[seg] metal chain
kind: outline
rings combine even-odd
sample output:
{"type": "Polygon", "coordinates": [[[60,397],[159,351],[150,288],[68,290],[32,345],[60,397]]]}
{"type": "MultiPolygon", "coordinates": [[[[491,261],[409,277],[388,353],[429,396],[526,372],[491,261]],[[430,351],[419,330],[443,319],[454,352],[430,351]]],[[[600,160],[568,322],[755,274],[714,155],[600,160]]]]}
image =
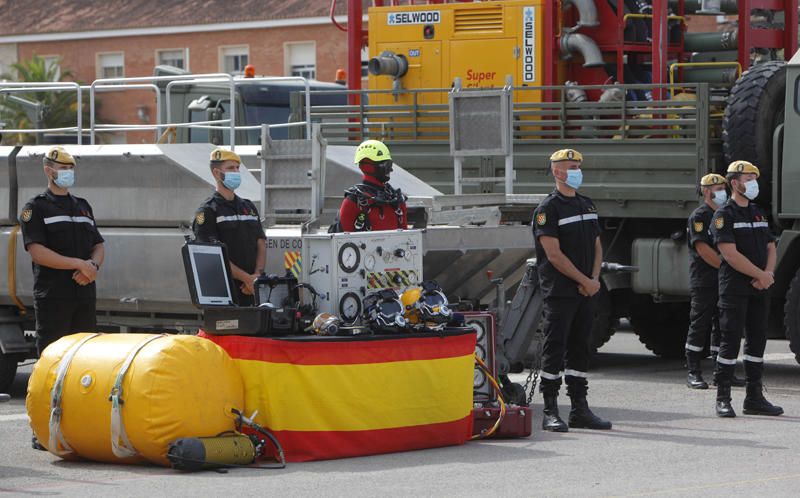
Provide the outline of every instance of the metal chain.
{"type": "Polygon", "coordinates": [[[531,368],[523,386],[525,392],[527,393],[527,397],[526,401],[528,406],[530,406],[534,395],[539,376],[539,368],[531,368]],[[530,387],[530,391],[528,391],[529,385],[530,387]]]}
{"type": "Polygon", "coordinates": [[[542,364],[542,359],[544,340],[541,330],[536,330],[535,337],[537,341],[537,347],[534,364],[530,370],[523,387],[527,395],[526,401],[529,407],[531,405],[535,391],[536,386],[538,382],[541,364],[542,364]],[[530,385],[530,391],[527,390],[530,385]]]}

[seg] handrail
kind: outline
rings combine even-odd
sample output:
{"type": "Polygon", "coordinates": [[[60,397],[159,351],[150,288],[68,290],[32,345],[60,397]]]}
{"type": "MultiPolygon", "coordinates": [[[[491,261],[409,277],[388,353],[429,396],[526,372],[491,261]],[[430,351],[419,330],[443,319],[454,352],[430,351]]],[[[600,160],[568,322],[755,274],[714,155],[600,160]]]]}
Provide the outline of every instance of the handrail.
{"type": "MultiPolygon", "coordinates": [[[[150,89],[154,90],[156,98],[156,133],[155,138],[157,142],[160,136],[161,116],[160,112],[161,104],[161,98],[160,91],[157,85],[153,83],[145,83],[141,84],[134,84],[119,86],[121,85],[98,85],[95,87],[98,92],[107,92],[142,89],[150,89]]],[[[84,86],[82,89],[89,88],[84,86]]]]}
{"type": "Polygon", "coordinates": [[[728,61],[724,62],[699,62],[677,63],[670,64],[669,73],[670,88],[669,86],[670,95],[674,95],[674,69],[682,67],[693,67],[697,68],[704,67],[735,67],[737,70],[737,79],[742,75],[742,65],[737,61],[728,61]]]}
{"type": "MultiPolygon", "coordinates": [[[[225,78],[233,80],[233,76],[226,73],[215,73],[207,75],[181,75],[159,76],[133,77],[103,78],[94,81],[90,86],[90,144],[95,145],[95,88],[98,86],[108,86],[111,84],[117,84],[122,91],[130,83],[153,83],[161,81],[167,81],[193,79],[203,78],[203,77],[220,79],[225,78]]],[[[235,120],[235,110],[231,110],[231,118],[235,120]]],[[[234,89],[232,84],[231,89],[231,96],[233,99],[234,93],[234,89]]],[[[231,148],[233,149],[235,143],[231,142],[231,148]]],[[[158,109],[159,114],[161,109],[158,109]]]]}
{"type": "MultiPolygon", "coordinates": [[[[232,79],[228,82],[214,77],[192,80],[194,79],[186,79],[179,81],[172,81],[167,84],[165,93],[166,97],[166,104],[167,120],[171,121],[171,90],[173,86],[184,85],[227,82],[231,85],[230,93],[231,111],[231,123],[235,125],[235,87],[239,84],[250,84],[259,82],[276,81],[299,81],[303,82],[305,89],[306,127],[306,134],[309,138],[311,133],[310,106],[311,102],[310,97],[310,84],[307,78],[296,76],[288,76],[284,77],[260,77],[240,79],[232,79]]],[[[234,134],[236,127],[231,125],[231,149],[234,150],[235,139],[234,134]]],[[[260,125],[254,125],[257,127],[251,129],[260,129],[260,125]]]]}
{"type": "MultiPolygon", "coordinates": [[[[623,22],[626,24],[629,18],[650,19],[654,16],[652,14],[634,13],[628,13],[623,16],[623,22]]],[[[667,20],[679,20],[682,24],[686,24],[686,20],[684,16],[674,15],[667,16],[667,20]]]]}
{"type": "MultiPolygon", "coordinates": [[[[0,87],[5,91],[13,92],[34,91],[59,91],[71,89],[75,89],[77,96],[77,116],[76,120],[77,140],[78,145],[82,143],[82,95],[81,86],[75,82],[1,82],[0,87]]],[[[2,132],[13,132],[13,130],[2,130],[2,132]]],[[[60,131],[60,129],[46,130],[49,131],[60,131]]]]}

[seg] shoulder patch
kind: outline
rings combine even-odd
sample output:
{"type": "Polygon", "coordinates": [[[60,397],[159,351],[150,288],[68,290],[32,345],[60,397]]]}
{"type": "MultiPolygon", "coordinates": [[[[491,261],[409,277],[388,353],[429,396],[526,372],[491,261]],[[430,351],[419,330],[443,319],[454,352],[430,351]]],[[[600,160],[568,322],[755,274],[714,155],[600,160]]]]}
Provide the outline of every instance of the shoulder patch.
{"type": "Polygon", "coordinates": [[[28,208],[23,210],[20,216],[21,220],[26,223],[30,221],[32,217],[33,211],[32,213],[32,209],[28,208]]]}
{"type": "Polygon", "coordinates": [[[704,223],[701,221],[699,222],[695,222],[693,226],[694,226],[694,231],[698,233],[702,232],[704,227],[704,223]]]}
{"type": "Polygon", "coordinates": [[[547,220],[546,215],[546,213],[542,212],[537,214],[536,219],[536,223],[541,226],[545,225],[547,220]]]}
{"type": "Polygon", "coordinates": [[[203,211],[196,213],[196,215],[195,220],[198,225],[200,225],[204,224],[205,220],[205,215],[203,211]]]}
{"type": "Polygon", "coordinates": [[[716,218],[714,222],[717,229],[722,229],[724,226],[724,218],[721,216],[720,216],[716,218]]]}

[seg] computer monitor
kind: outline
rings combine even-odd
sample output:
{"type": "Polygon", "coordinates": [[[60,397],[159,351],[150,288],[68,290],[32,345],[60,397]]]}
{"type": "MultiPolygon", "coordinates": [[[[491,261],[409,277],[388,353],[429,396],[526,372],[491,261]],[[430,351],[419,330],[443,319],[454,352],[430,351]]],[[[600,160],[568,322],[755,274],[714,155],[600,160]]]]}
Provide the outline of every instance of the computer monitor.
{"type": "Polygon", "coordinates": [[[226,251],[224,245],[189,242],[184,245],[182,250],[187,279],[193,303],[198,307],[213,306],[231,306],[235,304],[232,283],[226,251]]]}

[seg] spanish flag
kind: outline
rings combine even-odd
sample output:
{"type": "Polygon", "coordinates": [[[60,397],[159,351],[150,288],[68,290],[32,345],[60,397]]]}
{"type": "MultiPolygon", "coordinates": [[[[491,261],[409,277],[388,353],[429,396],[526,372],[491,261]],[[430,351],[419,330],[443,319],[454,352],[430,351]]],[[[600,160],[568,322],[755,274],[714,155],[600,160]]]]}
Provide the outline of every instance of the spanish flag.
{"type": "Polygon", "coordinates": [[[462,444],[471,438],[472,430],[472,388],[476,337],[473,330],[457,329],[454,333],[387,336],[264,338],[204,335],[227,351],[239,366],[245,384],[245,411],[248,415],[257,410],[256,421],[273,432],[284,448],[287,461],[297,462],[367,455],[462,444]]]}

